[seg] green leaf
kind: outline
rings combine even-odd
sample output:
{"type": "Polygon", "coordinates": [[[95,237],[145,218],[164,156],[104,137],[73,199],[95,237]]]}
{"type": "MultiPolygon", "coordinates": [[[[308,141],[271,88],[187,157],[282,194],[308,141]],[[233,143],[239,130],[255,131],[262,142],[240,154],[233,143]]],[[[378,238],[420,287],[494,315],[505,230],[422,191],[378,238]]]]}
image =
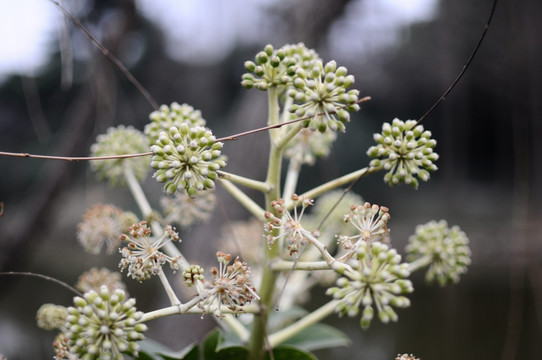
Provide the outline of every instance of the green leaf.
{"type": "MultiPolygon", "coordinates": [[[[318,360],[314,355],[303,350],[296,348],[292,346],[282,346],[273,349],[273,354],[274,360],[318,360]]],[[[266,355],[265,360],[270,360],[269,354],[267,352],[266,355]]]]}
{"type": "Polygon", "coordinates": [[[139,354],[136,360],[152,360],[159,359],[161,358],[155,355],[162,352],[166,353],[171,351],[169,348],[160,343],[150,339],[145,339],[139,343],[140,347],[139,354]]]}
{"type": "Polygon", "coordinates": [[[234,346],[232,347],[224,348],[216,353],[217,357],[217,359],[224,360],[242,360],[247,358],[248,356],[248,349],[244,347],[238,346],[234,346]]]}
{"type": "Polygon", "coordinates": [[[162,357],[165,360],[199,360],[199,344],[194,343],[177,352],[173,353],[174,352],[166,353],[159,353],[158,355],[162,357]]]}
{"type": "Polygon", "coordinates": [[[220,342],[220,338],[221,336],[219,330],[215,329],[205,337],[203,344],[203,356],[205,360],[219,360],[217,357],[217,352],[216,350],[220,342]]]}
{"type": "Polygon", "coordinates": [[[319,323],[313,325],[302,331],[286,341],[284,344],[291,345],[307,351],[311,351],[319,349],[350,345],[350,339],[341,331],[336,328],[326,324],[319,323]]]}
{"type": "MultiPolygon", "coordinates": [[[[205,360],[241,360],[246,359],[248,355],[248,351],[245,347],[239,346],[228,346],[224,346],[224,338],[221,330],[217,329],[207,335],[204,341],[203,346],[203,356],[205,360]]],[[[235,343],[232,339],[230,343],[235,343]]]]}
{"type": "Polygon", "coordinates": [[[195,343],[190,345],[179,351],[174,352],[162,344],[152,340],[146,339],[140,343],[141,347],[137,360],[199,360],[199,345],[195,343]]]}

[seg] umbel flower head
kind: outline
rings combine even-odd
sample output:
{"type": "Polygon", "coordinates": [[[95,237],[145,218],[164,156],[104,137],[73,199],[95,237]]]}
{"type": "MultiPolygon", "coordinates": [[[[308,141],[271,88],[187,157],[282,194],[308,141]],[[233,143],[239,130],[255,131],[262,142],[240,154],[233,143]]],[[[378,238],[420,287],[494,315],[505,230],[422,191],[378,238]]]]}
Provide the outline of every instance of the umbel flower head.
{"type": "Polygon", "coordinates": [[[275,210],[278,215],[278,217],[268,212],[265,213],[265,218],[268,220],[263,227],[267,234],[266,236],[267,240],[270,245],[279,239],[283,238],[290,256],[300,252],[300,249],[306,246],[309,242],[308,236],[314,236],[310,231],[306,230],[301,223],[302,218],[307,207],[313,205],[314,201],[308,197],[300,198],[297,194],[293,194],[291,200],[294,202],[301,200],[301,210],[298,215],[297,207],[295,207],[293,216],[283,206],[285,202],[281,199],[271,202],[271,205],[275,210]]]}
{"type": "MultiPolygon", "coordinates": [[[[122,290],[126,292],[126,285],[122,282],[122,278],[120,272],[113,272],[106,268],[98,268],[94,267],[80,275],[77,282],[75,286],[78,290],[84,293],[92,290],[99,291],[102,285],[106,285],[110,292],[112,292],[117,289],[122,290]]],[[[119,238],[120,241],[120,235],[119,238]]]]}
{"type": "Polygon", "coordinates": [[[421,359],[417,357],[412,354],[398,354],[395,359],[396,360],[421,360],[421,359]]]}
{"type": "Polygon", "coordinates": [[[190,127],[199,126],[205,126],[206,122],[202,115],[200,110],[196,110],[191,106],[187,104],[183,104],[181,105],[174,101],[170,106],[164,105],[160,106],[159,110],[154,111],[149,115],[150,123],[145,126],[144,132],[147,136],[149,146],[154,145],[158,139],[160,132],[164,131],[168,131],[170,127],[174,126],[178,128],[184,123],[188,124],[190,127]]]}
{"type": "Polygon", "coordinates": [[[36,316],[37,326],[46,330],[59,329],[65,324],[66,318],[68,314],[67,309],[63,306],[52,304],[43,304],[38,310],[36,316]]]}
{"type": "Polygon", "coordinates": [[[426,130],[414,120],[402,121],[396,118],[392,122],[392,124],[384,123],[382,129],[382,133],[374,134],[374,139],[377,145],[369,148],[366,154],[375,159],[370,162],[370,168],[382,168],[388,171],[384,177],[384,181],[392,186],[402,183],[410,184],[412,187],[417,188],[419,183],[418,179],[426,181],[431,177],[429,173],[437,170],[437,166],[433,163],[440,157],[433,150],[436,145],[436,140],[431,139],[431,132],[426,130]]]}
{"type": "Polygon", "coordinates": [[[69,350],[84,360],[104,359],[123,359],[122,352],[137,357],[139,348],[138,342],[144,338],[143,333],[147,330],[147,326],[141,322],[143,313],[136,310],[134,298],[126,299],[125,293],[118,289],[111,293],[106,286],[102,286],[99,292],[92,290],[84,294],[84,297],[74,297],[74,307],[69,307],[64,332],[68,339],[69,350]]]}
{"type": "Polygon", "coordinates": [[[162,235],[159,238],[151,237],[151,229],[147,227],[146,221],[142,221],[138,224],[135,224],[129,229],[129,233],[121,235],[121,240],[128,242],[128,245],[120,250],[123,258],[119,264],[120,270],[128,269],[128,276],[140,282],[149,278],[153,275],[158,274],[164,264],[169,263],[172,269],[177,270],[181,267],[178,258],[171,257],[161,252],[160,248],[170,241],[178,241],[180,240],[178,235],[170,225],[166,226],[162,235]]]}
{"type": "Polygon", "coordinates": [[[243,306],[252,302],[255,299],[260,300],[252,283],[252,277],[248,265],[236,258],[231,266],[229,264],[232,259],[232,255],[220,251],[216,253],[219,266],[218,268],[214,267],[210,270],[215,279],[204,281],[204,291],[200,295],[205,299],[197,305],[208,313],[214,312],[217,317],[221,317],[221,306],[225,306],[233,312],[238,313],[243,311],[243,306]]]}
{"type": "MultiPolygon", "coordinates": [[[[98,135],[95,143],[91,147],[91,156],[107,156],[143,153],[148,152],[149,148],[145,135],[131,126],[126,127],[122,125],[115,127],[110,127],[105,134],[98,135]]],[[[149,162],[148,158],[146,157],[137,157],[120,159],[102,160],[95,160],[91,161],[91,167],[96,172],[99,177],[107,179],[111,185],[125,185],[125,169],[130,169],[138,180],[140,181],[147,175],[149,162]]]]}
{"type": "Polygon", "coordinates": [[[189,196],[195,196],[197,192],[206,189],[210,189],[215,186],[214,181],[217,177],[217,171],[226,165],[225,159],[221,154],[223,143],[217,142],[211,131],[203,127],[191,127],[185,123],[178,127],[173,126],[166,132],[161,132],[158,139],[151,149],[154,154],[150,165],[157,170],[153,176],[158,181],[165,184],[165,192],[172,195],[179,189],[185,189],[189,196]]]}
{"type": "Polygon", "coordinates": [[[388,239],[389,230],[387,226],[387,223],[391,217],[388,212],[389,208],[366,202],[361,206],[352,205],[348,214],[344,215],[343,222],[352,224],[357,231],[356,235],[352,236],[339,236],[338,241],[347,251],[355,250],[358,242],[362,241],[371,243],[377,241],[387,241],[388,239]]]}
{"type": "Polygon", "coordinates": [[[369,327],[374,315],[375,307],[381,321],[385,323],[392,321],[397,321],[398,317],[392,307],[405,308],[410,305],[409,299],[402,295],[413,292],[412,283],[406,278],[410,275],[407,263],[401,263],[401,256],[393,249],[382,243],[371,243],[362,242],[356,248],[356,259],[351,262],[351,266],[335,261],[333,269],[344,276],[338,279],[336,283],[337,287],[328,288],[327,294],[340,301],[335,309],[336,312],[350,316],[356,316],[361,305],[363,308],[361,322],[361,326],[364,330],[369,327]]]}
{"type": "Polygon", "coordinates": [[[246,61],[244,65],[247,72],[242,77],[242,86],[248,89],[255,87],[260,90],[264,91],[271,87],[285,87],[291,84],[297,68],[306,66],[311,60],[319,58],[314,50],[308,49],[302,42],[294,45],[286,45],[276,51],[271,44],[265,46],[264,50],[257,54],[254,61],[246,61]]]}
{"type": "Polygon", "coordinates": [[[360,109],[358,102],[359,90],[347,90],[354,82],[354,75],[349,75],[345,67],[337,67],[336,61],[331,61],[323,65],[322,60],[313,60],[308,71],[297,67],[292,88],[288,90],[288,96],[296,102],[288,109],[298,117],[308,117],[302,123],[304,127],[324,132],[329,128],[333,131],[345,131],[345,123],[350,121],[350,112],[354,112],[360,109]]]}
{"type": "Polygon", "coordinates": [[[183,228],[187,228],[196,223],[205,222],[210,220],[214,212],[217,201],[214,191],[198,191],[195,197],[188,196],[186,192],[176,192],[173,197],[167,196],[163,196],[160,201],[160,204],[166,217],[165,220],[166,223],[175,223],[179,225],[183,228]]]}
{"type": "Polygon", "coordinates": [[[108,205],[96,204],[88,209],[83,216],[83,222],[79,223],[77,227],[77,238],[79,242],[88,253],[97,254],[105,247],[108,254],[112,254],[117,249],[120,242],[120,236],[126,229],[129,225],[136,221],[134,213],[125,213],[120,209],[112,205],[108,205]]]}
{"type": "Polygon", "coordinates": [[[284,155],[288,158],[301,164],[314,165],[316,158],[323,158],[328,156],[330,151],[331,145],[336,140],[336,134],[330,130],[328,130],[322,133],[308,128],[304,128],[289,142],[285,150],[284,155]]]}
{"type": "Polygon", "coordinates": [[[461,275],[467,272],[467,269],[471,262],[471,252],[468,245],[469,241],[465,233],[457,226],[449,228],[446,221],[440,220],[439,222],[433,221],[426,224],[417,226],[414,235],[410,236],[409,243],[406,248],[409,260],[424,262],[429,264],[429,268],[426,274],[426,281],[431,282],[437,281],[442,286],[452,283],[458,283],[461,275]]]}

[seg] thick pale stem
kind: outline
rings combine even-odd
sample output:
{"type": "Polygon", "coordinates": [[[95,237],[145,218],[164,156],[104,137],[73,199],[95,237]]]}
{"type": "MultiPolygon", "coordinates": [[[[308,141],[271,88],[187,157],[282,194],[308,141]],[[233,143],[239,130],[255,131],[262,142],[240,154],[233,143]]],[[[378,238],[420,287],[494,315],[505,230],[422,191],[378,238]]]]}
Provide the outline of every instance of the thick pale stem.
{"type": "Polygon", "coordinates": [[[177,305],[181,304],[180,300],[178,299],[169,282],[167,278],[162,269],[161,267],[158,272],[159,279],[160,279],[168,297],[170,301],[171,305],[177,305]]]}
{"type": "Polygon", "coordinates": [[[241,190],[229,181],[224,179],[220,179],[221,183],[227,191],[249,211],[257,218],[263,221],[265,220],[264,213],[266,211],[257,204],[241,190]]]}
{"type": "Polygon", "coordinates": [[[268,340],[271,348],[276,346],[280,344],[294,336],[303,330],[316,323],[333,313],[334,310],[338,304],[340,300],[333,300],[311,313],[305,316],[296,322],[285,328],[270,335],[268,340]]]}
{"type": "Polygon", "coordinates": [[[286,261],[284,260],[278,259],[271,262],[269,266],[272,270],[277,271],[302,270],[310,271],[317,270],[327,270],[331,269],[330,265],[325,261],[303,262],[286,261]]]}
{"type": "Polygon", "coordinates": [[[144,218],[146,218],[152,213],[152,209],[143,191],[132,170],[127,166],[123,166],[125,180],[126,180],[128,187],[138,206],[144,218]]]}
{"type": "Polygon", "coordinates": [[[303,230],[302,233],[304,237],[308,239],[311,244],[316,247],[321,254],[327,264],[331,267],[336,260],[333,257],[327,250],[327,247],[314,237],[309,231],[303,230]]]}
{"type": "Polygon", "coordinates": [[[294,159],[291,159],[288,168],[283,191],[283,196],[282,194],[283,199],[290,199],[293,194],[295,193],[298,181],[299,174],[300,172],[301,166],[300,162],[294,159]]]}
{"type": "Polygon", "coordinates": [[[409,265],[409,270],[411,273],[418,270],[423,268],[431,264],[432,260],[431,256],[427,255],[416,260],[411,263],[407,264],[409,265]]]}
{"type": "Polygon", "coordinates": [[[225,179],[243,186],[257,190],[263,193],[269,192],[272,188],[268,184],[264,182],[251,179],[241,176],[229,173],[222,171],[218,171],[217,173],[220,179],[225,179]]]}
{"type": "MultiPolygon", "coordinates": [[[[189,314],[208,314],[208,311],[195,306],[203,299],[199,296],[198,296],[183,304],[175,305],[145,313],[140,321],[144,322],[172,315],[189,314]]],[[[237,321],[238,325],[234,327],[230,327],[239,337],[241,339],[247,340],[249,336],[248,330],[239,322],[237,321]]],[[[226,316],[231,318],[233,311],[226,306],[222,306],[220,310],[223,315],[226,315],[218,321],[226,320],[226,316]]],[[[256,313],[260,310],[257,305],[247,305],[243,307],[243,311],[247,313],[256,313]]],[[[217,308],[210,308],[211,312],[215,312],[217,308]]]]}

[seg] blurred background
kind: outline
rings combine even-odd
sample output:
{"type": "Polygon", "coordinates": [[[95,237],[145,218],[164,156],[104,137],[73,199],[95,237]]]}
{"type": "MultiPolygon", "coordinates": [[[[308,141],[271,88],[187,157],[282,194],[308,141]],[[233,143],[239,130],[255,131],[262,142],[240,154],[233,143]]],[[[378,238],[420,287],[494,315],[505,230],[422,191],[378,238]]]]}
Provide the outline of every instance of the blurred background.
{"type": "MultiPolygon", "coordinates": [[[[542,352],[542,265],[541,213],[542,187],[542,130],[542,2],[534,0],[500,0],[489,32],[469,70],[453,92],[423,123],[438,141],[439,170],[416,191],[407,186],[390,189],[378,174],[360,181],[353,190],[370,202],[388,206],[392,217],[390,224],[393,246],[403,250],[416,225],[441,218],[461,227],[470,238],[473,255],[471,269],[458,285],[444,288],[424,284],[422,273],[415,273],[411,308],[399,311],[399,323],[384,325],[375,320],[368,332],[360,329],[359,320],[330,317],[325,322],[338,325],[352,340],[351,346],[316,352],[320,359],[344,357],[366,360],[390,360],[398,353],[412,353],[424,359],[539,359],[542,352]]],[[[360,95],[373,97],[353,118],[328,158],[301,172],[301,191],[369,164],[365,152],[383,121],[419,119],[451,84],[469,57],[486,23],[493,0],[474,1],[398,0],[270,1],[76,0],[62,2],[134,75],[160,104],[187,103],[200,110],[214,134],[220,137],[262,126],[266,123],[266,94],[239,86],[244,64],[269,42],[277,48],[288,43],[304,42],[326,61],[334,59],[354,74],[360,95]]],[[[14,2],[0,1],[0,151],[85,157],[97,135],[120,123],[143,129],[153,108],[129,81],[49,0],[22,0],[14,2]]],[[[0,201],[5,206],[0,222],[0,271],[30,271],[51,276],[73,285],[81,273],[93,266],[117,267],[119,256],[85,254],[76,241],[76,227],[86,208],[100,201],[136,211],[136,205],[126,188],[111,188],[96,179],[86,163],[0,157],[0,201]]],[[[57,285],[36,278],[0,276],[0,353],[11,359],[51,359],[53,334],[35,326],[35,313],[42,303],[71,304],[72,294],[57,285]]],[[[248,214],[219,186],[217,192],[225,212],[218,209],[211,223],[181,231],[183,253],[193,262],[211,263],[224,222],[248,219],[248,214]]],[[[151,321],[148,337],[162,340],[175,351],[197,340],[216,325],[210,317],[188,316],[151,321]]],[[[227,143],[223,151],[229,156],[228,171],[263,180],[266,166],[267,135],[262,133],[227,143]]],[[[141,284],[126,278],[130,294],[138,299],[138,308],[148,311],[168,304],[156,278],[141,284]]],[[[143,185],[155,207],[162,187],[149,178],[143,185]]],[[[324,289],[314,289],[308,308],[315,308],[327,301],[324,289]]]]}

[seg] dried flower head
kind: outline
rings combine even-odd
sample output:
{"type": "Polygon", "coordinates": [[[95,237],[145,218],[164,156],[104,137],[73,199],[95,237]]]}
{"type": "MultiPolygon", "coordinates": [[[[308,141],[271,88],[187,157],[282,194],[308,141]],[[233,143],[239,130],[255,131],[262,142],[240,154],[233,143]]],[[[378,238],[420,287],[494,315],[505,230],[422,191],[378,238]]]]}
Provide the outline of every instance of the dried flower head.
{"type": "Polygon", "coordinates": [[[106,268],[98,268],[94,267],[80,275],[77,282],[75,286],[78,290],[84,293],[92,290],[99,291],[102,285],[106,285],[110,292],[112,292],[117,289],[122,290],[126,292],[126,285],[122,281],[122,275],[118,272],[113,272],[106,268]]]}
{"type": "MultiPolygon", "coordinates": [[[[105,134],[98,135],[95,143],[91,147],[91,156],[105,156],[122,155],[149,152],[149,147],[145,135],[131,126],[126,127],[121,125],[117,127],[110,127],[105,134]]],[[[95,160],[91,161],[91,167],[96,172],[99,177],[107,179],[111,185],[125,185],[125,173],[126,169],[130,169],[140,182],[147,175],[149,168],[149,161],[148,157],[134,157],[130,158],[105,160],[95,160]]]]}
{"type": "Polygon", "coordinates": [[[149,146],[154,145],[158,139],[160,132],[169,130],[173,126],[178,128],[184,123],[188,124],[190,127],[199,126],[205,126],[206,122],[199,110],[195,110],[192,106],[185,104],[181,105],[174,101],[170,106],[164,105],[160,106],[159,110],[154,111],[149,115],[150,123],[145,126],[144,132],[147,136],[149,146]]]}
{"type": "Polygon", "coordinates": [[[179,189],[185,189],[189,196],[195,196],[198,191],[215,187],[214,181],[217,177],[216,171],[226,165],[225,159],[221,154],[223,143],[217,142],[211,131],[203,127],[191,127],[185,123],[178,127],[173,126],[166,132],[161,132],[158,139],[151,149],[154,154],[150,165],[157,170],[154,175],[157,181],[165,184],[165,193],[172,194],[179,189]]]}
{"type": "Polygon", "coordinates": [[[175,223],[180,225],[181,227],[186,228],[198,222],[208,222],[211,218],[215,210],[217,199],[214,191],[210,190],[211,191],[198,191],[195,197],[191,197],[185,192],[176,192],[173,197],[165,196],[160,199],[160,204],[166,217],[165,220],[166,223],[175,223]]]}
{"type": "Polygon", "coordinates": [[[396,356],[395,360],[421,360],[421,358],[416,357],[412,354],[397,354],[397,358],[396,356]]]}
{"type": "Polygon", "coordinates": [[[392,321],[397,321],[398,317],[392,307],[403,308],[410,306],[409,299],[401,295],[413,292],[412,283],[406,278],[410,275],[407,263],[401,263],[401,256],[393,249],[382,243],[370,244],[362,241],[356,248],[356,258],[351,262],[351,266],[337,262],[333,264],[333,269],[342,275],[336,282],[337,287],[329,288],[326,293],[335,299],[340,301],[334,311],[351,316],[357,316],[360,306],[363,306],[361,326],[364,330],[369,327],[374,315],[375,307],[381,321],[385,323],[392,321]]]}
{"type": "Polygon", "coordinates": [[[252,302],[255,299],[260,300],[253,285],[250,270],[247,264],[236,258],[231,266],[229,264],[232,259],[231,255],[220,251],[217,252],[218,268],[214,267],[210,270],[215,279],[204,281],[204,290],[201,295],[204,299],[198,306],[208,313],[213,313],[218,317],[222,317],[221,306],[225,306],[233,312],[238,313],[243,312],[243,306],[252,302]]]}
{"type": "Polygon", "coordinates": [[[350,112],[359,111],[358,98],[359,94],[358,90],[345,90],[354,84],[354,75],[348,75],[346,67],[337,67],[336,61],[331,61],[323,65],[322,60],[313,60],[308,71],[297,67],[292,89],[288,89],[288,96],[296,102],[288,109],[298,117],[308,117],[309,119],[303,120],[303,126],[324,133],[328,128],[334,131],[345,131],[345,123],[350,121],[350,112]]]}
{"type": "Polygon", "coordinates": [[[284,155],[288,158],[301,164],[314,165],[316,158],[327,157],[330,151],[331,145],[336,140],[336,134],[330,130],[323,132],[315,131],[308,128],[304,128],[289,142],[285,150],[284,155]]]}
{"type": "Polygon", "coordinates": [[[120,243],[120,236],[131,223],[133,223],[135,216],[131,213],[125,213],[120,209],[112,205],[107,205],[97,204],[88,209],[83,216],[83,222],[79,223],[77,227],[77,239],[86,251],[93,254],[98,254],[105,245],[107,254],[112,254],[118,247],[120,243]]]}
{"type": "Polygon", "coordinates": [[[297,207],[294,207],[294,212],[293,217],[284,207],[284,199],[272,201],[271,205],[278,216],[273,215],[269,212],[265,212],[265,217],[268,221],[264,225],[267,240],[270,245],[278,240],[283,238],[290,256],[300,252],[300,249],[304,247],[309,243],[308,236],[315,236],[311,232],[305,229],[301,223],[302,218],[306,208],[314,203],[312,199],[307,197],[300,198],[298,195],[294,194],[291,199],[295,202],[301,200],[301,210],[298,215],[297,207]]]}
{"type": "Polygon", "coordinates": [[[46,330],[59,329],[65,324],[66,318],[68,314],[66,308],[62,306],[53,304],[43,304],[38,310],[36,316],[37,326],[46,330]]]}
{"type": "Polygon", "coordinates": [[[440,157],[433,150],[436,145],[436,140],[431,139],[431,131],[424,131],[423,125],[417,125],[416,120],[408,120],[405,122],[398,119],[394,119],[391,125],[388,123],[384,123],[382,129],[382,133],[374,134],[374,139],[377,145],[369,148],[366,154],[375,159],[370,162],[370,168],[382,168],[388,171],[384,177],[384,181],[392,186],[401,183],[405,183],[417,188],[419,184],[418,180],[427,181],[430,176],[429,172],[433,172],[437,170],[437,166],[433,163],[440,157]]]}
{"type": "Polygon", "coordinates": [[[471,261],[471,252],[468,245],[469,241],[465,233],[457,226],[449,228],[446,221],[440,220],[439,222],[433,221],[426,224],[417,226],[415,234],[409,237],[409,243],[406,248],[409,261],[420,261],[429,263],[429,268],[426,274],[426,281],[431,282],[437,281],[442,286],[452,283],[458,283],[462,274],[466,273],[471,261]]]}
{"type": "Polygon", "coordinates": [[[79,359],[75,354],[70,351],[69,346],[69,339],[64,332],[60,332],[55,338],[52,345],[55,352],[54,360],[62,360],[66,359],[71,360],[77,360],[79,359]]]}
{"type": "Polygon", "coordinates": [[[389,242],[388,239],[389,230],[387,226],[390,216],[388,212],[388,208],[366,202],[362,205],[357,206],[352,205],[348,214],[347,213],[342,220],[346,223],[352,224],[357,231],[356,235],[352,236],[348,236],[342,235],[338,237],[338,241],[348,252],[354,249],[360,241],[367,242],[371,242],[380,241],[389,242]]]}
{"type": "Polygon", "coordinates": [[[139,347],[138,341],[144,338],[143,333],[147,330],[147,326],[141,322],[143,313],[136,310],[134,298],[126,299],[125,293],[118,289],[111,294],[105,285],[97,292],[92,290],[84,294],[84,297],[74,297],[74,307],[69,307],[64,332],[67,338],[70,351],[83,359],[123,359],[122,353],[127,353],[137,358],[139,347]]]}
{"type": "Polygon", "coordinates": [[[297,68],[302,68],[315,59],[318,59],[318,55],[313,50],[306,48],[302,42],[294,45],[287,45],[276,51],[271,44],[265,46],[264,50],[257,54],[254,61],[246,61],[244,65],[247,72],[242,77],[242,86],[248,89],[255,87],[264,91],[271,87],[285,87],[290,84],[297,68]]]}
{"type": "Polygon", "coordinates": [[[167,255],[160,251],[161,247],[171,241],[180,241],[178,234],[169,225],[165,227],[163,234],[159,237],[151,237],[151,229],[147,227],[147,221],[142,221],[138,224],[134,224],[129,230],[130,233],[121,235],[121,240],[128,242],[128,245],[120,250],[123,258],[119,264],[122,272],[126,267],[128,270],[128,276],[140,282],[149,278],[153,275],[158,274],[164,264],[169,263],[171,268],[175,270],[181,269],[179,259],[167,255]]]}

